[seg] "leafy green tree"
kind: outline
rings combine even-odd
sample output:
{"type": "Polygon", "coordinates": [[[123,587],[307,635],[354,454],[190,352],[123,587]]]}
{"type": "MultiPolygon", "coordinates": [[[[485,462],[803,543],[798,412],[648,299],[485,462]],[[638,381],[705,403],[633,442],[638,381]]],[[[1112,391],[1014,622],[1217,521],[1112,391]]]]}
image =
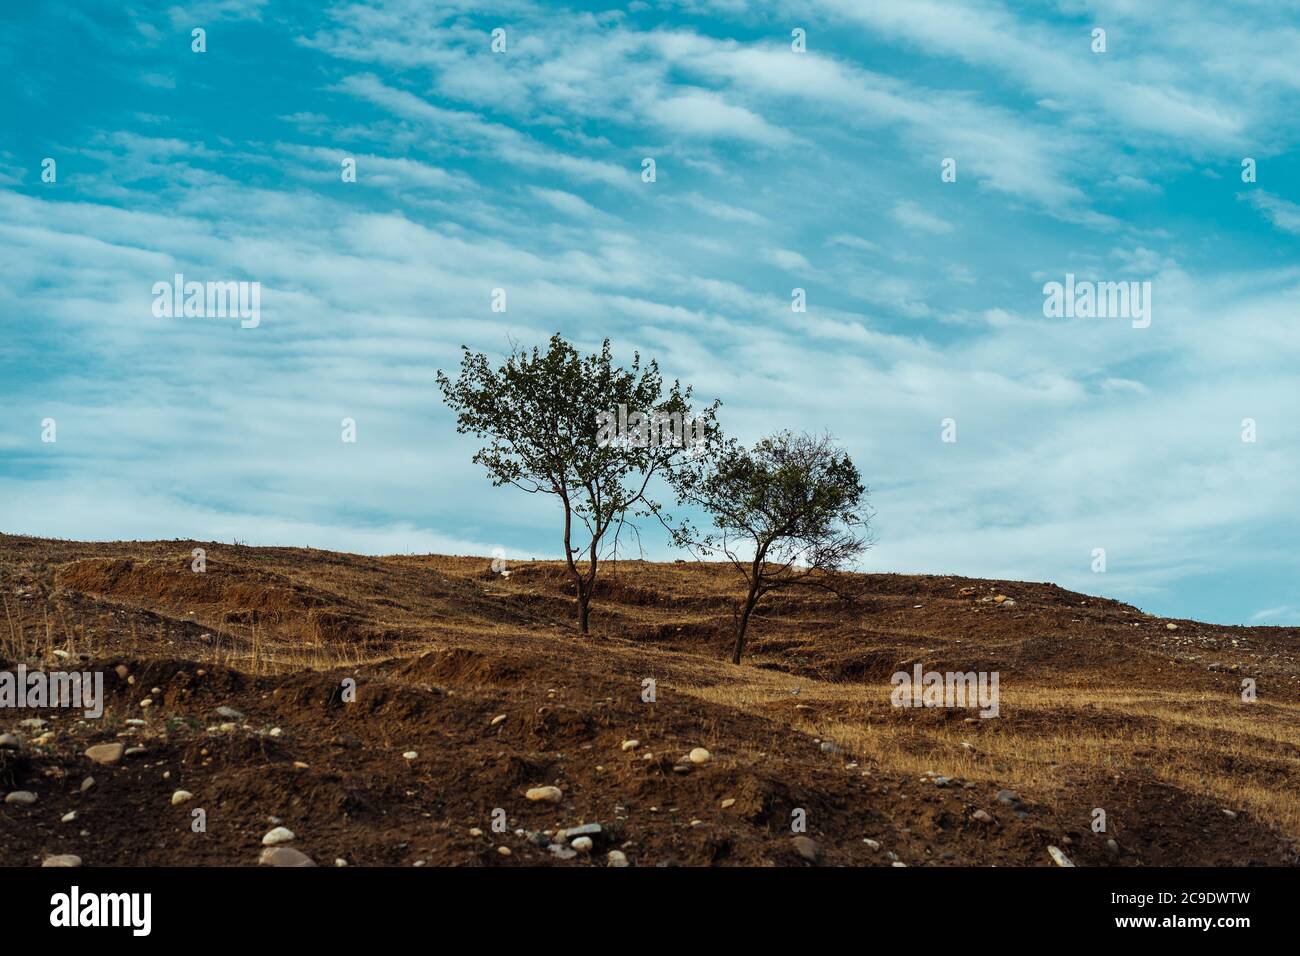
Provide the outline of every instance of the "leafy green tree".
{"type": "Polygon", "coordinates": [[[457,431],[487,440],[472,459],[487,468],[495,486],[512,485],[529,493],[554,495],[562,506],[564,558],[576,592],[579,631],[588,634],[590,602],[601,560],[617,554],[622,531],[637,532],[636,519],[652,517],[672,532],[671,518],[653,496],[655,479],[670,479],[683,465],[702,462],[720,442],[716,421],[717,401],[695,413],[690,406],[692,390],[676,381],[666,388],[655,360],[643,366],[638,352],[627,369],[614,363],[608,338],[597,354],[583,356],[557,333],[551,339],[547,351],[513,349],[503,364],[494,368],[486,356],[463,347],[461,369],[455,382],[439,370],[438,383],[446,403],[457,415],[457,431]]]}
{"type": "Polygon", "coordinates": [[[784,432],[762,439],[751,450],[727,440],[714,454],[673,475],[680,502],[699,507],[712,517],[713,528],[702,534],[683,524],[673,531],[677,543],[708,555],[722,553],[741,574],[747,585],[746,596],[737,609],[732,661],[740,664],[751,614],[761,598],[770,592],[800,585],[822,586],[834,590],[834,575],[871,545],[860,474],[848,454],[838,450],[830,437],[784,432]]]}

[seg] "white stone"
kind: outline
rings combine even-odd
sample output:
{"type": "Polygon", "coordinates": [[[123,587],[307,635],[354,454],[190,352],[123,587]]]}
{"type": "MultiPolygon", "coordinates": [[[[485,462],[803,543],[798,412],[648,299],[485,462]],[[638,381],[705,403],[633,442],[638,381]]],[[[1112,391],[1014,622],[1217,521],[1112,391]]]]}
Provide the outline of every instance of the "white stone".
{"type": "Polygon", "coordinates": [[[266,846],[275,846],[290,842],[296,838],[294,833],[286,827],[281,826],[277,826],[266,834],[262,839],[262,843],[266,846]]]}

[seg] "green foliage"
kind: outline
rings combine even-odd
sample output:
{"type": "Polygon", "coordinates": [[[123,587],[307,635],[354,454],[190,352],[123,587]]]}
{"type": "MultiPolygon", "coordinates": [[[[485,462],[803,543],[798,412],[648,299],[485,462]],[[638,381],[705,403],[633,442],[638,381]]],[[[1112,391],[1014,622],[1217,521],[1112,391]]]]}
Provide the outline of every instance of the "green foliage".
{"type": "Polygon", "coordinates": [[[486,468],[495,486],[512,485],[532,494],[554,495],[563,506],[565,556],[577,590],[580,629],[586,633],[588,601],[601,559],[616,552],[624,528],[635,530],[634,518],[653,517],[671,529],[671,519],[653,495],[652,480],[672,477],[686,462],[703,460],[718,444],[716,402],[696,413],[691,408],[692,389],[675,381],[667,388],[654,360],[643,366],[638,352],[627,369],[615,364],[608,338],[596,354],[583,356],[557,333],[551,338],[547,352],[514,349],[501,366],[495,368],[485,355],[464,348],[459,376],[454,382],[441,370],[437,380],[447,405],[457,414],[457,431],[486,440],[472,459],[486,468]],[[700,447],[601,441],[602,419],[621,405],[648,415],[678,416],[681,422],[698,416],[704,423],[704,441],[700,447]]]}
{"type": "Polygon", "coordinates": [[[871,544],[866,532],[870,517],[863,511],[865,490],[857,468],[847,454],[837,449],[830,437],[786,432],[762,439],[751,450],[727,440],[712,457],[695,463],[673,476],[680,501],[702,508],[713,519],[713,528],[702,534],[684,526],[674,530],[676,543],[710,554],[722,553],[745,578],[749,591],[738,613],[736,645],[732,660],[739,662],[750,615],[757,601],[770,591],[801,584],[827,585],[829,576],[842,569],[871,544]]]}

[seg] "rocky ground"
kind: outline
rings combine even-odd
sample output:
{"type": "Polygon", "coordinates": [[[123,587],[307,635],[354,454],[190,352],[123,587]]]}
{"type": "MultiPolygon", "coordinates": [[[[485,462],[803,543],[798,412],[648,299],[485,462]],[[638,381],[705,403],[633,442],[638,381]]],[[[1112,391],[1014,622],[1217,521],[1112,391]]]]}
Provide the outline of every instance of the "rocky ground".
{"type": "Polygon", "coordinates": [[[26,666],[102,672],[106,706],[99,720],[60,708],[0,709],[0,865],[276,865],[495,866],[852,865],[1295,865],[1300,832],[1300,631],[1225,627],[1150,617],[1134,608],[1041,584],[890,575],[855,576],[850,600],[822,593],[774,599],[756,619],[749,659],[738,668],[726,661],[736,583],[724,567],[626,562],[610,567],[597,595],[590,638],[573,634],[571,595],[560,566],[540,561],[493,572],[487,559],[422,556],[375,558],[314,551],[181,542],[89,544],[0,536],[0,671],[26,666]],[[1002,712],[993,720],[962,710],[891,707],[889,675],[919,663],[927,670],[999,671],[1002,712]],[[1242,700],[1242,679],[1256,681],[1258,699],[1242,700]],[[194,571],[194,548],[204,549],[205,571],[194,571]]]}

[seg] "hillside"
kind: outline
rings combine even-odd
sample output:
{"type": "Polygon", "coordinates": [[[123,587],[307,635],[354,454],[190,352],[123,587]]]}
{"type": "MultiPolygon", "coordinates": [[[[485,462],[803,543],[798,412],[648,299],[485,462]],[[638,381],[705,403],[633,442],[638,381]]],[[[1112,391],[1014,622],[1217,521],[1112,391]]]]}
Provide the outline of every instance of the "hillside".
{"type": "Polygon", "coordinates": [[[512,563],[508,577],[492,572],[489,559],[430,556],[368,557],[311,550],[187,542],[76,543],[0,535],[0,666],[103,670],[107,700],[102,721],[69,710],[0,710],[0,793],[31,791],[36,802],[0,804],[0,865],[38,865],[50,855],[75,854],[86,864],[255,865],[272,826],[289,827],[293,846],[321,865],[605,865],[613,848],[634,865],[1052,865],[1046,847],[1059,846],[1078,866],[1295,865],[1300,844],[1300,629],[1225,627],[1150,617],[1132,607],[1043,584],[940,576],[854,575],[851,600],[820,592],[780,597],[759,607],[744,665],[726,661],[737,582],[728,567],[624,561],[606,568],[593,606],[592,637],[576,636],[568,584],[558,562],[512,563]],[[974,710],[894,708],[889,677],[918,663],[926,670],[999,672],[1000,716],[982,720],[974,710]],[[599,822],[590,852],[574,852],[555,831],[599,822]],[[128,751],[110,765],[91,762],[86,748],[120,741],[128,751]],[[804,810],[811,844],[791,839],[794,810],[804,810]],[[556,785],[560,802],[528,801],[526,790],[556,785]],[[1258,701],[1241,701],[1242,678],[1257,681],[1258,701]],[[1107,832],[1091,832],[1094,807],[1106,810],[1107,832]],[[206,549],[206,572],[191,571],[193,548],[206,549]],[[190,829],[194,809],[206,812],[206,833],[190,829]],[[509,820],[505,834],[492,831],[495,808],[509,820]],[[644,679],[655,681],[655,702],[642,701],[644,679]],[[684,756],[701,746],[711,757],[697,765],[684,756]],[[340,690],[348,677],[356,681],[355,703],[340,690]]]}

